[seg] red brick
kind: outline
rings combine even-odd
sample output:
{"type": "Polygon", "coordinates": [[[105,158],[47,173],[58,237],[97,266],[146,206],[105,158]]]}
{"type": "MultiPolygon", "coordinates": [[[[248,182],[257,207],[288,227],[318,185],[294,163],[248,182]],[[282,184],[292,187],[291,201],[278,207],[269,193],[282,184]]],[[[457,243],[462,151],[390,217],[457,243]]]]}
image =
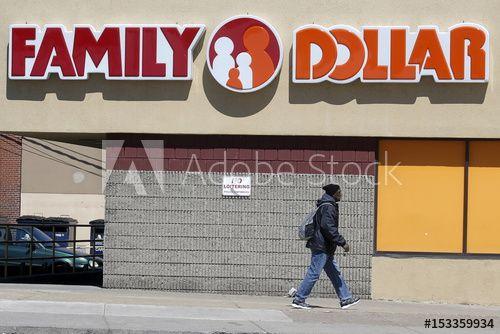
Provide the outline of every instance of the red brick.
{"type": "Polygon", "coordinates": [[[318,156],[316,156],[314,160],[317,161],[328,161],[330,160],[330,156],[332,153],[331,151],[325,150],[321,150],[316,152],[316,154],[318,154],[318,156]]]}
{"type": "Polygon", "coordinates": [[[150,163],[153,171],[163,171],[165,170],[164,161],[165,160],[161,159],[154,158],[149,160],[150,163]]]}
{"type": "MultiPolygon", "coordinates": [[[[186,169],[187,170],[191,172],[202,172],[204,171],[201,161],[196,159],[196,160],[194,159],[190,161],[189,160],[186,169]]],[[[206,166],[206,162],[204,165],[206,166]]],[[[203,160],[202,162],[204,162],[203,160]]]]}
{"type": "MultiPolygon", "coordinates": [[[[187,159],[181,159],[181,167],[180,171],[184,172],[188,171],[189,166],[190,166],[190,161],[187,159]]],[[[192,164],[194,164],[194,162],[191,163],[192,164]]]]}
{"type": "Polygon", "coordinates": [[[188,158],[188,150],[185,148],[176,148],[175,151],[175,158],[181,159],[182,158],[188,158]]]}
{"type": "Polygon", "coordinates": [[[355,156],[355,161],[360,162],[365,162],[369,161],[369,152],[367,151],[356,151],[355,156]]]}
{"type": "Polygon", "coordinates": [[[290,159],[294,161],[302,161],[304,156],[304,154],[303,150],[296,149],[292,149],[291,151],[291,155],[290,159]]]}
{"type": "Polygon", "coordinates": [[[214,153],[213,149],[209,148],[202,148],[200,152],[200,158],[203,159],[213,159],[214,153]]]}
{"type": "Polygon", "coordinates": [[[236,160],[226,160],[225,166],[228,173],[229,172],[230,172],[233,167],[233,166],[236,162],[236,160]]]}
{"type": "Polygon", "coordinates": [[[346,162],[355,161],[355,151],[343,151],[342,154],[342,161],[346,162]]]}
{"type": "Polygon", "coordinates": [[[342,151],[336,150],[334,150],[332,155],[333,157],[333,161],[340,162],[342,161],[342,151]]]}
{"type": "Polygon", "coordinates": [[[344,166],[344,163],[337,163],[339,164],[335,164],[333,168],[333,174],[342,174],[344,166]]]}
{"type": "Polygon", "coordinates": [[[261,160],[265,160],[265,150],[263,149],[257,149],[253,154],[252,159],[261,160]]]}
{"type": "Polygon", "coordinates": [[[297,173],[302,174],[309,174],[311,173],[311,169],[308,162],[306,162],[300,161],[302,162],[298,162],[297,167],[297,173]]]}
{"type": "MultiPolygon", "coordinates": [[[[251,172],[255,171],[256,160],[260,162],[270,162],[275,172],[282,162],[287,162],[291,163],[296,173],[322,173],[313,169],[308,162],[312,155],[320,154],[324,156],[315,156],[312,160],[314,166],[322,171],[331,172],[328,162],[332,161],[341,163],[333,167],[333,173],[340,173],[343,165],[348,162],[358,162],[363,170],[363,174],[369,162],[374,161],[375,157],[376,141],[369,141],[353,138],[346,139],[334,138],[327,142],[323,138],[305,137],[301,138],[283,137],[214,136],[198,136],[176,135],[174,136],[160,136],[158,140],[163,140],[169,147],[150,150],[149,158],[161,160],[158,161],[137,160],[136,166],[140,169],[160,169],[184,171],[188,166],[192,155],[195,155],[202,170],[208,171],[214,163],[223,162],[225,153],[227,158],[230,162],[229,167],[239,162],[247,164],[251,172]],[[163,153],[165,160],[161,162],[163,153]]],[[[123,153],[119,162],[121,168],[128,169],[128,163],[132,160],[148,158],[139,139],[132,135],[125,140],[125,148],[113,147],[108,148],[107,157],[108,169],[113,156],[123,153]]],[[[353,165],[349,165],[344,172],[358,174],[358,169],[353,165]]],[[[238,163],[237,171],[247,172],[247,168],[238,163]]],[[[269,172],[268,168],[261,164],[259,172],[269,172]]],[[[219,163],[215,169],[222,171],[223,165],[219,163]]],[[[289,172],[290,168],[288,164],[282,171],[289,172]]],[[[374,168],[370,168],[369,173],[374,173],[374,168]]],[[[195,168],[193,162],[191,169],[195,168]]]]}
{"type": "Polygon", "coordinates": [[[324,162],[322,165],[323,171],[327,174],[334,174],[335,168],[336,163],[332,164],[332,163],[328,161],[329,162],[324,162]]]}
{"type": "Polygon", "coordinates": [[[124,157],[122,158],[118,158],[115,164],[114,170],[128,170],[130,167],[132,160],[133,159],[124,157]]]}
{"type": "Polygon", "coordinates": [[[369,153],[369,157],[368,161],[373,162],[375,161],[376,157],[375,153],[374,151],[370,151],[369,153]]]}
{"type": "Polygon", "coordinates": [[[264,158],[265,160],[274,161],[272,160],[277,160],[278,154],[276,149],[266,149],[265,151],[264,158]]]}
{"type": "Polygon", "coordinates": [[[313,174],[319,174],[322,172],[323,168],[323,162],[315,161],[314,161],[308,165],[310,165],[310,173],[313,174]]]}
{"type": "Polygon", "coordinates": [[[15,219],[19,218],[20,212],[21,190],[21,162],[22,148],[21,137],[10,135],[4,135],[0,134],[0,217],[2,217],[2,222],[9,223],[15,223],[15,219]]]}
{"type": "Polygon", "coordinates": [[[182,170],[183,164],[183,160],[179,159],[169,159],[168,164],[168,170],[171,171],[178,171],[182,170]]]}
{"type": "Polygon", "coordinates": [[[275,161],[270,163],[273,165],[274,173],[295,173],[297,168],[296,167],[295,165],[287,161],[275,161]]]}
{"type": "Polygon", "coordinates": [[[124,157],[127,157],[132,158],[137,156],[137,152],[138,148],[136,147],[125,147],[124,150],[124,157]]]}
{"type": "Polygon", "coordinates": [[[246,162],[244,161],[232,160],[231,162],[231,166],[232,167],[228,168],[231,172],[238,173],[251,173],[251,166],[248,166],[246,162]]]}
{"type": "Polygon", "coordinates": [[[207,166],[207,170],[211,172],[224,172],[224,164],[218,161],[210,160],[212,161],[208,161],[207,166]]]}
{"type": "Polygon", "coordinates": [[[362,167],[360,164],[353,162],[346,164],[345,168],[344,169],[344,174],[357,175],[361,175],[363,174],[362,167]]]}
{"type": "Polygon", "coordinates": [[[187,157],[189,160],[193,158],[193,154],[196,158],[196,159],[200,159],[201,152],[200,149],[191,148],[187,150],[187,157]]]}
{"type": "Polygon", "coordinates": [[[131,160],[137,170],[140,171],[151,171],[152,169],[152,167],[148,159],[146,158],[136,158],[131,160]]]}
{"type": "Polygon", "coordinates": [[[240,149],[239,152],[239,159],[244,160],[248,160],[253,159],[253,151],[250,149],[240,149]]]}
{"type": "Polygon", "coordinates": [[[363,163],[362,165],[361,163],[362,173],[362,174],[367,175],[373,176],[375,175],[375,171],[376,165],[373,163],[363,163]]]}
{"type": "Polygon", "coordinates": [[[271,161],[264,161],[260,160],[259,159],[258,164],[256,167],[256,172],[259,173],[269,173],[273,172],[273,168],[271,164],[271,161]]]}
{"type": "Polygon", "coordinates": [[[142,147],[140,147],[136,149],[135,157],[137,157],[146,158],[147,156],[144,148],[142,147]]]}
{"type": "Polygon", "coordinates": [[[138,155],[136,156],[143,156],[140,154],[144,154],[144,157],[161,159],[164,158],[164,152],[165,154],[164,148],[160,147],[145,147],[147,148],[139,149],[138,151],[138,155]]]}
{"type": "Polygon", "coordinates": [[[201,172],[207,172],[208,170],[207,165],[212,162],[208,160],[198,160],[199,167],[201,172]]]}
{"type": "Polygon", "coordinates": [[[224,159],[225,153],[225,149],[221,148],[214,148],[213,151],[213,157],[214,159],[222,161],[224,159]]]}
{"type": "Polygon", "coordinates": [[[245,160],[244,162],[249,168],[250,169],[250,173],[255,173],[256,171],[256,161],[254,160],[245,160]]]}
{"type": "Polygon", "coordinates": [[[230,160],[234,160],[239,159],[239,149],[235,148],[231,148],[227,149],[227,159],[230,160]]]}
{"type": "Polygon", "coordinates": [[[168,147],[170,148],[165,148],[164,151],[164,158],[168,159],[173,158],[175,158],[175,148],[172,148],[168,147]]]}
{"type": "Polygon", "coordinates": [[[325,170],[326,162],[316,162],[314,163],[315,169],[312,169],[312,172],[315,174],[322,174],[327,172],[325,170]],[[318,169],[320,170],[317,170],[318,169]]]}
{"type": "MultiPolygon", "coordinates": [[[[273,173],[276,174],[278,173],[278,170],[280,166],[282,163],[282,161],[274,160],[273,161],[269,161],[269,164],[270,162],[272,169],[273,167],[273,173]]],[[[284,171],[279,171],[282,172],[284,171]]]]}
{"type": "Polygon", "coordinates": [[[291,157],[291,154],[290,150],[286,149],[279,149],[278,152],[278,160],[283,161],[289,161],[291,157]]]}
{"type": "MultiPolygon", "coordinates": [[[[312,150],[304,150],[303,153],[303,161],[309,161],[317,152],[318,151],[312,150]]],[[[313,161],[317,159],[317,157],[314,157],[313,161]]]]}

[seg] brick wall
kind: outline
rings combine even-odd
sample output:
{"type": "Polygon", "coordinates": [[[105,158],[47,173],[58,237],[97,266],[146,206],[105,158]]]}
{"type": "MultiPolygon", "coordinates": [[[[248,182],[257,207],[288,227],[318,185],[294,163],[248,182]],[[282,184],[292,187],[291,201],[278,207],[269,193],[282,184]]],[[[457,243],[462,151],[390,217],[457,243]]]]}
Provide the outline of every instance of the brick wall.
{"type": "Polygon", "coordinates": [[[133,165],[138,170],[192,171],[197,172],[230,172],[251,173],[288,172],[304,174],[363,174],[374,175],[374,166],[376,143],[374,139],[356,138],[295,137],[251,136],[193,136],[179,135],[173,136],[136,138],[132,137],[111,144],[107,149],[107,168],[117,170],[127,170],[133,165]],[[151,147],[147,153],[144,147],[153,141],[158,141],[160,146],[151,147]]]}
{"type": "Polygon", "coordinates": [[[0,223],[4,221],[12,224],[20,214],[21,190],[21,172],[22,150],[21,138],[16,136],[10,135],[0,134],[0,223]]]}

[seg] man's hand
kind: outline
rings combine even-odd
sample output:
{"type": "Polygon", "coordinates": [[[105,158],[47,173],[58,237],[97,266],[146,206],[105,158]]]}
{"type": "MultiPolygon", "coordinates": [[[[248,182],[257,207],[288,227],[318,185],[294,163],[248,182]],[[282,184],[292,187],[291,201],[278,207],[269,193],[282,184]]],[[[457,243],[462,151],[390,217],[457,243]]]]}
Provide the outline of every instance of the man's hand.
{"type": "Polygon", "coordinates": [[[349,252],[350,251],[350,247],[348,243],[347,243],[343,246],[344,252],[349,252]]]}

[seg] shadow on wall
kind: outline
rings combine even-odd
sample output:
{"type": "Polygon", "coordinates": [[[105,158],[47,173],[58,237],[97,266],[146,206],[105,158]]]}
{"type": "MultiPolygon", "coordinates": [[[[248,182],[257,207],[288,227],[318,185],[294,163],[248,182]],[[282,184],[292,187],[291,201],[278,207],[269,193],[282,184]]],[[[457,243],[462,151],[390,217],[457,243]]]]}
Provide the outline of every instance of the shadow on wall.
{"type": "Polygon", "coordinates": [[[280,74],[266,87],[255,92],[249,93],[241,93],[233,92],[221,86],[213,77],[206,63],[205,64],[203,74],[203,85],[205,93],[211,105],[222,114],[232,117],[246,117],[255,114],[265,108],[271,101],[275,95],[278,86],[280,74]]]}
{"type": "Polygon", "coordinates": [[[21,100],[44,101],[46,94],[55,93],[58,100],[79,101],[83,101],[87,93],[97,93],[101,92],[104,100],[129,101],[163,101],[176,100],[180,101],[187,100],[192,81],[132,81],[106,80],[103,74],[91,74],[87,80],[60,80],[57,75],[53,75],[47,80],[7,80],[6,89],[7,100],[21,100]]]}
{"type": "MultiPolygon", "coordinates": [[[[487,84],[469,83],[435,83],[432,77],[423,77],[420,83],[397,84],[393,83],[362,83],[358,80],[345,85],[326,82],[315,84],[296,84],[292,82],[292,69],[289,65],[289,104],[310,104],[325,102],[335,105],[340,105],[355,101],[359,104],[413,104],[418,97],[428,97],[431,104],[480,104],[484,102],[487,84]]],[[[188,99],[192,81],[148,81],[106,80],[102,74],[91,74],[87,80],[60,80],[57,75],[53,75],[47,80],[6,80],[6,97],[10,100],[20,100],[43,101],[47,93],[55,93],[59,100],[83,101],[87,93],[97,93],[101,92],[104,100],[127,101],[184,101],[188,99]]],[[[270,85],[261,90],[246,94],[232,92],[220,86],[211,75],[205,62],[203,73],[203,87],[210,104],[224,115],[232,117],[245,117],[253,115],[265,108],[275,96],[280,78],[279,74],[270,85]]],[[[194,59],[198,56],[203,46],[203,38],[194,51],[194,59]]],[[[289,64],[292,64],[292,55],[289,51],[289,64]]]]}
{"type": "MultiPolygon", "coordinates": [[[[289,73],[289,103],[294,104],[312,104],[320,102],[325,102],[335,105],[342,105],[354,101],[358,104],[414,104],[418,97],[428,97],[431,104],[483,104],[487,88],[487,83],[436,83],[432,77],[423,77],[419,83],[362,83],[360,79],[348,84],[336,84],[329,82],[325,82],[313,84],[298,84],[292,82],[292,66],[290,66],[289,73]]],[[[289,64],[292,64],[292,55],[290,50],[289,57],[289,64]]]]}
{"type": "Polygon", "coordinates": [[[289,91],[289,102],[292,104],[312,104],[323,101],[335,105],[342,105],[354,101],[359,104],[414,104],[418,97],[428,97],[431,104],[483,104],[485,97],[487,84],[473,83],[437,83],[430,77],[422,78],[421,83],[407,83],[403,84],[389,83],[362,83],[358,81],[343,85],[326,82],[315,84],[298,84],[292,83],[290,76],[289,91]]]}
{"type": "MultiPolygon", "coordinates": [[[[132,80],[106,80],[103,74],[90,74],[87,80],[60,80],[57,74],[52,74],[48,80],[6,80],[6,95],[8,100],[20,100],[43,101],[47,93],[55,93],[58,100],[79,101],[83,101],[87,93],[97,93],[101,92],[104,100],[127,101],[185,101],[188,97],[192,82],[191,80],[166,81],[144,80],[140,81],[132,80]]],[[[193,59],[196,59],[202,49],[204,36],[203,35],[193,52],[193,59]]]]}
{"type": "MultiPolygon", "coordinates": [[[[68,147],[65,147],[56,142],[52,142],[42,139],[24,137],[23,150],[46,160],[50,160],[57,164],[64,165],[101,177],[104,169],[102,166],[102,160],[72,149],[68,147]]],[[[90,142],[84,143],[75,141],[70,144],[100,148],[102,144],[96,142],[88,143],[90,142]]]]}

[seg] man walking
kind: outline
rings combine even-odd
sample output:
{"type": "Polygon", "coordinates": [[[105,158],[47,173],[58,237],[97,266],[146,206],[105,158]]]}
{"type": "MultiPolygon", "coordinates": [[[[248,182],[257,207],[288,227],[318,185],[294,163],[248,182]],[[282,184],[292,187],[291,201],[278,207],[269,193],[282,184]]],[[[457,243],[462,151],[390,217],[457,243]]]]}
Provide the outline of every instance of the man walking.
{"type": "Polygon", "coordinates": [[[314,218],[315,222],[315,228],[314,235],[307,242],[306,247],[311,249],[311,263],[308,269],[305,277],[295,295],[292,305],[294,308],[307,309],[311,308],[305,301],[310,294],[322,271],[324,269],[329,278],[332,283],[337,295],[340,300],[340,305],[343,310],[359,302],[359,298],[353,296],[342,276],[340,268],[334,259],[334,255],[337,245],[342,247],[346,253],[351,249],[346,241],[338,231],[339,219],[338,201],[340,201],[342,197],[340,186],[333,184],[329,184],[321,188],[326,192],[317,202],[317,211],[314,218]]]}

